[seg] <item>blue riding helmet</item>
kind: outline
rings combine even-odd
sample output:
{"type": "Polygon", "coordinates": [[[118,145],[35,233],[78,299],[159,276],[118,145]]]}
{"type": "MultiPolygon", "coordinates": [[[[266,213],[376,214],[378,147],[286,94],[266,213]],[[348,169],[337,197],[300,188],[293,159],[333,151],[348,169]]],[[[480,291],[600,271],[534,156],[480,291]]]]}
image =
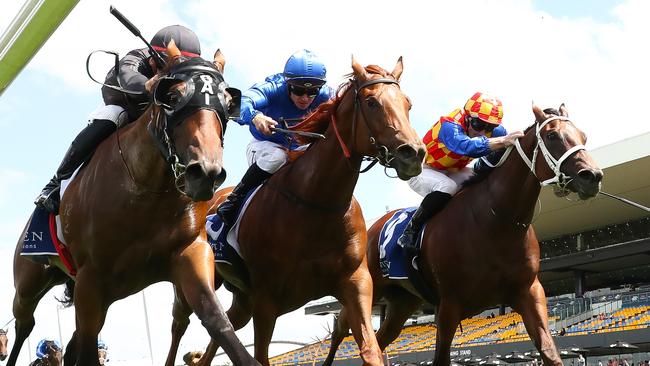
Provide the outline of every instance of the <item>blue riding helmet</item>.
{"type": "Polygon", "coordinates": [[[108,348],[104,341],[102,340],[98,340],[97,345],[98,350],[104,349],[102,350],[108,350],[108,348]]]}
{"type": "Polygon", "coordinates": [[[53,342],[56,348],[57,348],[62,351],[62,348],[60,342],[56,340],[44,339],[42,339],[38,344],[36,348],[36,356],[39,360],[40,359],[47,355],[47,342],[53,342]]]}
{"type": "Polygon", "coordinates": [[[293,53],[285,64],[283,75],[288,83],[309,87],[314,86],[321,86],[325,84],[326,80],[326,67],[314,53],[308,50],[304,49],[293,53]]]}

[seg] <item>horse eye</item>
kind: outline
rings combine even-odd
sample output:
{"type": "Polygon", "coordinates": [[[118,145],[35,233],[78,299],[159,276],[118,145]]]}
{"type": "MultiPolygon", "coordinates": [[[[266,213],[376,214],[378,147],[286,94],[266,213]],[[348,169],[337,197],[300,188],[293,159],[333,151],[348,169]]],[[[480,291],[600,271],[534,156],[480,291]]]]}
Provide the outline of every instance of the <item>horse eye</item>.
{"type": "Polygon", "coordinates": [[[555,140],[559,139],[559,135],[556,131],[552,131],[547,134],[547,138],[550,140],[555,140]]]}
{"type": "Polygon", "coordinates": [[[376,98],[372,97],[369,97],[366,101],[367,105],[371,108],[378,108],[380,105],[376,98]]]}

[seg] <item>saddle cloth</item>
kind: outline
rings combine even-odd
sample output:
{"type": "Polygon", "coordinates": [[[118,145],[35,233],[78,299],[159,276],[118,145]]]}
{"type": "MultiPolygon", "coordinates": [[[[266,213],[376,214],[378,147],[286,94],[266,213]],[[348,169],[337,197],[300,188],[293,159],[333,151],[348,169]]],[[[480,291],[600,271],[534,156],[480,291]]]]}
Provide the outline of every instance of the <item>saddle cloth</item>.
{"type": "Polygon", "coordinates": [[[23,244],[20,255],[40,264],[48,264],[51,256],[59,256],[62,262],[68,270],[69,274],[74,276],[76,272],[70,255],[65,244],[61,230],[60,218],[50,213],[42,207],[36,206],[28,224],[23,239],[23,244]]]}
{"type": "MultiPolygon", "coordinates": [[[[403,248],[397,244],[397,241],[404,231],[411,218],[417,209],[417,207],[410,207],[398,210],[386,222],[381,229],[378,243],[379,247],[379,263],[382,271],[382,275],[391,279],[408,279],[409,270],[406,261],[403,248]]],[[[419,251],[423,232],[426,225],[420,230],[416,244],[419,251]]]]}
{"type": "Polygon", "coordinates": [[[242,261],[237,235],[241,219],[247,208],[250,202],[261,186],[259,186],[248,193],[243,205],[239,209],[235,223],[231,228],[226,228],[220,217],[216,214],[208,215],[206,223],[206,230],[208,241],[214,251],[215,262],[220,262],[234,265],[234,261],[238,262],[242,261]]]}
{"type": "MultiPolygon", "coordinates": [[[[23,244],[20,255],[40,264],[49,264],[49,257],[59,256],[71,275],[75,275],[76,273],[71,256],[67,248],[61,229],[61,222],[59,216],[50,213],[40,206],[36,206],[28,223],[23,239],[23,244]]],[[[80,168],[78,168],[70,178],[61,182],[60,197],[62,198],[65,191],[69,184],[76,175],[80,168]]]]}

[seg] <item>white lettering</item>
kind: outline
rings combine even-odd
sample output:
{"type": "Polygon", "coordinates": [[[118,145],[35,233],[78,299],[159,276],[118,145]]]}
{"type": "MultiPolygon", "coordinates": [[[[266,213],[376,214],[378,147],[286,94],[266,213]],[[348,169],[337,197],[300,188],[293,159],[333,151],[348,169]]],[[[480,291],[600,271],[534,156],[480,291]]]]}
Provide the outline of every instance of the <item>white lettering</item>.
{"type": "Polygon", "coordinates": [[[208,75],[201,75],[200,78],[203,82],[203,86],[200,92],[205,93],[214,94],[212,87],[213,81],[213,79],[208,75]]]}
{"type": "Polygon", "coordinates": [[[32,241],[36,241],[37,238],[39,242],[43,240],[43,232],[32,232],[32,241]]]}

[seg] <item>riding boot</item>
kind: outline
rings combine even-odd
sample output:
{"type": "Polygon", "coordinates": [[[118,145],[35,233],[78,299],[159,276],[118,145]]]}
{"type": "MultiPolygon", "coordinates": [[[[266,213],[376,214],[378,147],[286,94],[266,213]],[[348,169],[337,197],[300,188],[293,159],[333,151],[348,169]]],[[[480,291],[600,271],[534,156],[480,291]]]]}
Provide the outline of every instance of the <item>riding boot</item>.
{"type": "Polygon", "coordinates": [[[417,237],[424,223],[432,217],[445,206],[452,196],[450,194],[438,191],[435,191],[428,194],[423,200],[411,219],[405,230],[398,240],[398,243],[404,250],[413,254],[417,251],[416,245],[417,241],[417,237]]]}
{"type": "Polygon", "coordinates": [[[231,227],[235,222],[238,209],[243,202],[248,192],[261,184],[273,174],[269,173],[260,168],[256,163],[253,163],[244,175],[241,181],[233,190],[224,202],[218,208],[217,213],[227,227],[231,227]]]}
{"type": "Polygon", "coordinates": [[[78,134],[67,151],[54,176],[46,185],[35,201],[35,204],[44,208],[51,213],[58,214],[60,197],[59,193],[61,181],[70,178],[77,168],[90,157],[98,144],[115,131],[116,127],[115,123],[109,120],[94,120],[78,134]]]}

